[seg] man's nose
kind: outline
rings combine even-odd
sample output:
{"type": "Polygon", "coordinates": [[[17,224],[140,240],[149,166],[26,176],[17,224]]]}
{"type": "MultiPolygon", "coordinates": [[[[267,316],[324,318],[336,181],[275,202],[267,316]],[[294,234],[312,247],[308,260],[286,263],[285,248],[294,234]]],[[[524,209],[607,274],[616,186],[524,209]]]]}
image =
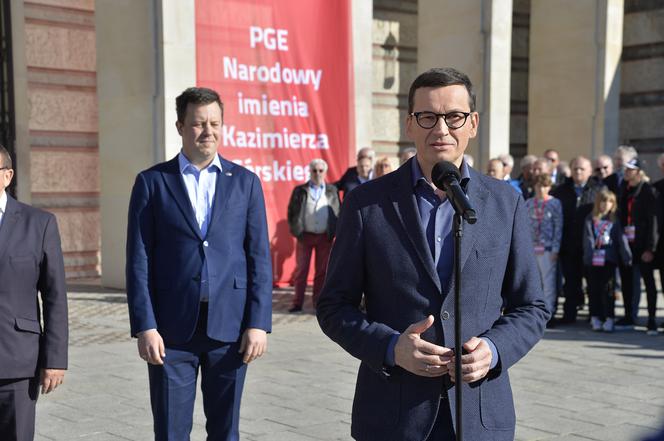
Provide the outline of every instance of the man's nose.
{"type": "Polygon", "coordinates": [[[432,129],[432,131],[438,133],[442,133],[443,135],[447,135],[449,131],[449,129],[446,123],[445,122],[444,117],[438,117],[436,124],[432,129]]]}

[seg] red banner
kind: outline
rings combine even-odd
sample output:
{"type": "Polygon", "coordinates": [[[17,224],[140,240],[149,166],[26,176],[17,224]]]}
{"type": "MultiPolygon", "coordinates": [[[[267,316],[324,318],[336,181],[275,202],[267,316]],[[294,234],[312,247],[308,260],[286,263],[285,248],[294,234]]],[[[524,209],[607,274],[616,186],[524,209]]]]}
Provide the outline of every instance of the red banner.
{"type": "Polygon", "coordinates": [[[350,0],[196,0],[196,52],[198,85],[212,88],[219,92],[224,103],[224,124],[219,152],[222,156],[255,172],[263,182],[273,257],[275,283],[284,284],[290,280],[294,266],[294,240],[289,231],[286,219],[288,201],[293,188],[309,179],[309,162],[318,157],[328,162],[328,183],[338,179],[349,165],[354,136],[353,117],[350,0]]]}

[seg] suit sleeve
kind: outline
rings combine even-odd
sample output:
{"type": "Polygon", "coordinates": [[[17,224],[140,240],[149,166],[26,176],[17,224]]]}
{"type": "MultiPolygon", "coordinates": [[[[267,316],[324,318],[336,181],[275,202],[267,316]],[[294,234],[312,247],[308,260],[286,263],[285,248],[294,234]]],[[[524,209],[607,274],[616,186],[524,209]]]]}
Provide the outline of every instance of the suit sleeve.
{"type": "Polygon", "coordinates": [[[128,223],[126,253],[126,279],[127,295],[131,332],[131,336],[136,336],[139,332],[158,328],[152,305],[150,294],[150,264],[154,238],[154,222],[149,190],[143,174],[139,174],[136,179],[131,196],[128,213],[128,223]]]}
{"type": "Polygon", "coordinates": [[[244,245],[247,262],[247,300],[244,321],[245,328],[256,328],[271,332],[272,303],[272,270],[265,205],[262,188],[259,179],[252,174],[252,181],[244,245]]]}
{"type": "Polygon", "coordinates": [[[53,215],[49,215],[45,227],[43,241],[43,252],[38,283],[38,288],[41,294],[43,306],[44,331],[42,343],[40,345],[40,368],[57,369],[66,369],[68,362],[68,313],[64,266],[61,243],[56,220],[53,215]]]}
{"type": "Polygon", "coordinates": [[[500,369],[507,369],[523,357],[540,339],[543,335],[546,323],[550,316],[543,297],[542,282],[537,266],[529,235],[522,233],[529,230],[527,218],[522,199],[518,198],[514,215],[510,248],[502,289],[504,301],[504,313],[483,336],[489,338],[495,345],[500,356],[500,369]]]}
{"type": "Polygon", "coordinates": [[[385,324],[368,321],[366,316],[359,308],[364,289],[365,253],[362,215],[354,193],[350,192],[342,206],[336,233],[336,240],[331,253],[324,287],[317,305],[317,318],[321,328],[325,334],[353,356],[361,360],[378,373],[383,372],[388,348],[393,337],[397,332],[385,324]]]}

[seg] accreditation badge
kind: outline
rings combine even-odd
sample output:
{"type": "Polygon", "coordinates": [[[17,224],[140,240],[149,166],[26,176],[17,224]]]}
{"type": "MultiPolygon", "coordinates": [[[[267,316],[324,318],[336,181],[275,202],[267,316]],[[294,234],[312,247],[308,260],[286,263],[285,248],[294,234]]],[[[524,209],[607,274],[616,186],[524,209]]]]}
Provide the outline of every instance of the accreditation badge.
{"type": "Polygon", "coordinates": [[[538,255],[543,255],[545,251],[545,249],[544,245],[540,244],[536,244],[534,247],[535,254],[538,255]]]}
{"type": "Polygon", "coordinates": [[[624,234],[630,243],[634,242],[635,238],[635,226],[633,225],[629,225],[624,227],[624,234]]]}
{"type": "Polygon", "coordinates": [[[603,267],[605,264],[605,249],[594,249],[593,252],[592,262],[592,266],[599,267],[603,267]]]}

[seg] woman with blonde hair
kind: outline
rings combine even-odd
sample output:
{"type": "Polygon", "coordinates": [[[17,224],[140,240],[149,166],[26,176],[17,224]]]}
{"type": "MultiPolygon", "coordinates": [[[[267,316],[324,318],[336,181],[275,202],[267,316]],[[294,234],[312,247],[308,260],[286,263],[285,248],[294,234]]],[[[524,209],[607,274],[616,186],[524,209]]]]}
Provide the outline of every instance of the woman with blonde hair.
{"type": "Polygon", "coordinates": [[[376,178],[387,174],[393,171],[393,169],[389,158],[384,156],[378,159],[375,164],[374,171],[374,178],[376,178]]]}
{"type": "Polygon", "coordinates": [[[617,265],[621,264],[627,266],[631,264],[631,252],[628,243],[616,214],[618,206],[615,194],[604,187],[596,194],[593,210],[585,219],[583,235],[584,263],[586,270],[589,292],[589,305],[592,331],[614,331],[615,315],[614,279],[617,265]]]}

